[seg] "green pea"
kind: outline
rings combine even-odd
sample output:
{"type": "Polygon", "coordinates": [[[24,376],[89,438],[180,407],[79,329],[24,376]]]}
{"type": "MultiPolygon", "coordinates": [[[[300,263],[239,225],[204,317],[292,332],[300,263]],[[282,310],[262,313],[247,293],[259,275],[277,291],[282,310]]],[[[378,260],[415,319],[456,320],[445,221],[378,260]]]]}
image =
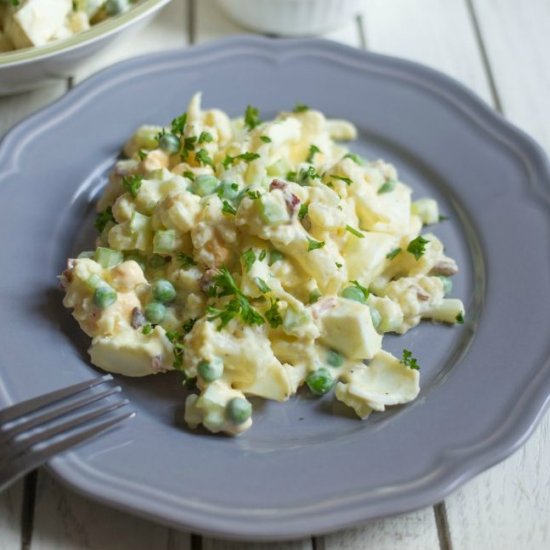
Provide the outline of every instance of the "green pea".
{"type": "Polygon", "coordinates": [[[332,387],[334,383],[334,379],[330,371],[326,367],[322,367],[312,372],[306,377],[306,382],[308,386],[312,393],[316,395],[323,395],[327,393],[332,387]]]}
{"type": "Polygon", "coordinates": [[[94,304],[98,307],[102,309],[106,308],[115,303],[117,299],[117,294],[115,290],[110,286],[106,284],[102,284],[95,289],[93,298],[94,304]]]}
{"type": "Polygon", "coordinates": [[[204,360],[199,362],[197,369],[198,373],[201,378],[207,382],[211,382],[220,378],[223,374],[224,366],[221,360],[217,358],[210,362],[204,360]]]}
{"type": "Polygon", "coordinates": [[[219,184],[219,180],[215,176],[209,175],[201,175],[196,177],[196,178],[192,185],[192,192],[200,196],[204,196],[209,195],[215,192],[219,184]]]}
{"type": "Polygon", "coordinates": [[[166,133],[160,137],[158,142],[160,149],[170,154],[173,154],[178,152],[180,148],[180,141],[178,137],[170,133],[166,133]]]}
{"type": "Polygon", "coordinates": [[[238,184],[227,180],[223,180],[220,185],[218,189],[218,194],[220,198],[232,201],[236,199],[239,195],[239,189],[238,184]]]}
{"type": "Polygon", "coordinates": [[[372,323],[376,331],[379,328],[382,320],[380,312],[375,308],[374,307],[370,307],[370,312],[372,323]]]}
{"type": "Polygon", "coordinates": [[[233,423],[237,424],[241,424],[247,421],[251,417],[252,411],[252,405],[247,399],[239,397],[235,397],[229,401],[226,407],[227,414],[229,418],[233,423]]]}
{"type": "Polygon", "coordinates": [[[453,283],[450,277],[444,276],[440,276],[443,286],[443,291],[445,296],[449,294],[452,290],[453,286],[453,283]]]}
{"type": "Polygon", "coordinates": [[[367,302],[363,291],[358,288],[353,286],[349,286],[342,291],[341,296],[347,299],[353,300],[363,304],[367,302]]]}
{"type": "Polygon", "coordinates": [[[327,353],[326,360],[327,363],[331,366],[336,368],[342,366],[344,362],[344,356],[335,350],[331,349],[329,349],[327,353]]]}
{"type": "Polygon", "coordinates": [[[152,301],[144,308],[144,314],[147,320],[148,321],[153,324],[157,324],[161,323],[164,319],[166,314],[166,307],[162,303],[158,302],[152,301]]]}
{"type": "Polygon", "coordinates": [[[171,282],[165,279],[159,279],[153,283],[152,291],[154,299],[157,301],[165,304],[171,302],[175,299],[176,295],[176,291],[174,287],[171,282]]]}

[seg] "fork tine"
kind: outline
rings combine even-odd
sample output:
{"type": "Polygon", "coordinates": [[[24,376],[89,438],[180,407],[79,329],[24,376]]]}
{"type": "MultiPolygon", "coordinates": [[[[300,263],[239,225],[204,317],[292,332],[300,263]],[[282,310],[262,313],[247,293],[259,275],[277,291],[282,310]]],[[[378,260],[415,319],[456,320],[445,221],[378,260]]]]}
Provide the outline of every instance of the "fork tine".
{"type": "Polygon", "coordinates": [[[111,428],[117,424],[127,419],[134,417],[136,413],[132,411],[127,413],[94,425],[87,429],[81,430],[74,434],[55,443],[46,446],[38,451],[28,453],[16,461],[11,462],[6,468],[0,470],[0,492],[6,488],[12,483],[30,471],[41,465],[54,455],[69,448],[85,441],[111,428]]]}
{"type": "Polygon", "coordinates": [[[62,416],[77,409],[114,394],[120,392],[121,388],[119,386],[105,390],[101,393],[96,393],[86,396],[62,406],[38,415],[33,416],[22,422],[15,424],[10,428],[2,430],[0,426],[0,445],[1,445],[14,438],[16,435],[54,419],[62,416]]]}
{"type": "Polygon", "coordinates": [[[62,399],[98,385],[113,379],[111,375],[103,375],[103,376],[83,382],[30,399],[14,405],[0,411],[0,423],[5,423],[30,413],[62,399]]]}
{"type": "Polygon", "coordinates": [[[15,442],[8,447],[7,452],[3,453],[0,459],[0,466],[13,460],[29,448],[37,444],[42,443],[55,436],[69,431],[78,427],[85,423],[95,419],[128,404],[130,402],[126,399],[115,403],[108,404],[98,409],[88,412],[47,429],[15,442]]]}

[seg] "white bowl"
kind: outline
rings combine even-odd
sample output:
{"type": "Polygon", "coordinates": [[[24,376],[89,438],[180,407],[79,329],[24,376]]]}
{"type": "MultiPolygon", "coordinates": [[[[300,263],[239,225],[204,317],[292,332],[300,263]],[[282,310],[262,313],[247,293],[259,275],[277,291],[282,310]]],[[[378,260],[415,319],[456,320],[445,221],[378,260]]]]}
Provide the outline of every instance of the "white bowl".
{"type": "Polygon", "coordinates": [[[160,8],[171,0],[144,0],[128,11],[98,24],[85,31],[66,39],[59,40],[43,46],[23,49],[4,53],[0,53],[0,95],[5,95],[37,88],[70,75],[73,70],[86,59],[107,46],[122,33],[131,29],[137,30],[146,24],[160,8]]]}
{"type": "Polygon", "coordinates": [[[298,36],[318,34],[323,33],[343,25],[360,12],[365,3],[364,0],[218,0],[220,5],[229,16],[237,22],[245,26],[258,31],[286,36],[298,36]]]}

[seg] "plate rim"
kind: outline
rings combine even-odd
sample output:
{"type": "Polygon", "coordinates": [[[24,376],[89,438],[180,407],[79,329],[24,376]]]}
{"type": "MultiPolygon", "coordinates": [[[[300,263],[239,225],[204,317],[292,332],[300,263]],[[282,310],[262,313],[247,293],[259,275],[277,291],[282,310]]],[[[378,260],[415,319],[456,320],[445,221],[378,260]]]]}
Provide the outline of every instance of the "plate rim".
{"type": "MultiPolygon", "coordinates": [[[[334,62],[363,64],[367,70],[372,65],[391,69],[396,75],[423,84],[466,112],[495,139],[503,143],[520,157],[531,176],[531,180],[546,183],[539,188],[529,189],[543,199],[547,209],[550,205],[550,164],[542,148],[526,133],[509,122],[465,86],[451,77],[418,63],[386,55],[363,51],[352,47],[320,39],[272,39],[247,35],[230,37],[196,46],[150,54],[120,62],[91,76],[61,98],[19,123],[6,134],[0,144],[0,180],[16,169],[18,156],[24,148],[25,140],[49,120],[56,120],[59,113],[77,108],[93,89],[109,81],[109,86],[136,75],[135,69],[155,66],[156,62],[171,60],[182,65],[186,61],[222,52],[256,51],[272,56],[286,52],[281,61],[306,54],[314,49],[316,55],[330,57],[334,62]]],[[[243,532],[243,525],[220,518],[206,520],[200,515],[191,521],[182,519],[170,504],[147,508],[141,498],[140,506],[128,504],[129,489],[121,486],[112,478],[107,482],[92,474],[72,451],[50,461],[48,468],[54,475],[75,490],[99,501],[179,528],[196,529],[209,534],[242,540],[280,540],[325,533],[389,515],[408,512],[439,501],[475,475],[507,457],[524,444],[550,406],[550,391],[530,383],[522,392],[523,399],[528,393],[531,398],[524,407],[513,407],[514,414],[506,419],[507,428],[497,441],[480,447],[444,474],[442,479],[426,482],[405,499],[394,499],[378,507],[376,512],[365,513],[368,506],[354,506],[345,510],[319,512],[291,523],[285,517],[284,532],[277,517],[270,518],[269,523],[251,522],[243,532]]],[[[550,371],[548,360],[536,372],[550,371]]],[[[0,392],[9,397],[0,379],[0,392]]],[[[192,514],[186,509],[187,519],[192,514]]]]}

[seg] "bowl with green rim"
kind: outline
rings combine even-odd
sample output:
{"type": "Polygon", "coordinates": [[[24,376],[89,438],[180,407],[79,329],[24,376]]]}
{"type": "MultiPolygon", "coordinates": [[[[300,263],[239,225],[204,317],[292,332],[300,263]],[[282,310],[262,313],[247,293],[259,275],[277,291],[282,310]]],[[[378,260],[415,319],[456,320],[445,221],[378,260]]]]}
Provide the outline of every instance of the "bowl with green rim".
{"type": "Polygon", "coordinates": [[[131,31],[136,31],[146,25],[159,10],[171,0],[142,0],[129,10],[95,25],[89,29],[68,38],[54,41],[45,45],[0,53],[0,95],[6,95],[35,89],[53,83],[70,75],[74,69],[82,64],[95,54],[107,47],[122,34],[131,31]]]}

